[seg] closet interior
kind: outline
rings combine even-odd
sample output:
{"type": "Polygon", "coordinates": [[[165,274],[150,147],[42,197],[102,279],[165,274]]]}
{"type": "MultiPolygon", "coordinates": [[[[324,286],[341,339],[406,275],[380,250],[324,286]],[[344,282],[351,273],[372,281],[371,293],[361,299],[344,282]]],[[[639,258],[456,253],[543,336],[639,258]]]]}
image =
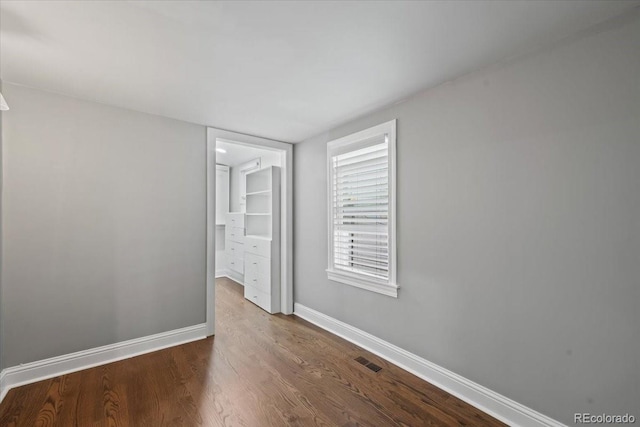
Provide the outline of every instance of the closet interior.
{"type": "Polygon", "coordinates": [[[270,313],[280,312],[280,257],[281,151],[246,145],[230,141],[216,140],[216,277],[226,277],[243,285],[245,298],[270,313]]]}

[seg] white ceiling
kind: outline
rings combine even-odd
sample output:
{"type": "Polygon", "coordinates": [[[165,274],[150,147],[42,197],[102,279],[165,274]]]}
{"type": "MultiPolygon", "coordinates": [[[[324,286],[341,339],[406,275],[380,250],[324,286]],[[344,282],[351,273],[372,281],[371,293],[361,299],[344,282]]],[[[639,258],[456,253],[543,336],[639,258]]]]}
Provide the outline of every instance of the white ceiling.
{"type": "Polygon", "coordinates": [[[510,56],[568,36],[639,5],[639,1],[527,1],[335,2],[315,1],[293,2],[121,1],[1,1],[0,77],[4,80],[113,105],[294,143],[420,91],[510,56]]]}
{"type": "Polygon", "coordinates": [[[219,152],[216,153],[216,163],[229,166],[236,166],[240,164],[246,163],[257,158],[267,157],[271,160],[270,164],[279,164],[279,162],[273,160],[279,158],[279,152],[275,151],[257,148],[228,141],[223,141],[218,139],[216,142],[216,148],[222,149],[226,151],[225,153],[219,152]]]}

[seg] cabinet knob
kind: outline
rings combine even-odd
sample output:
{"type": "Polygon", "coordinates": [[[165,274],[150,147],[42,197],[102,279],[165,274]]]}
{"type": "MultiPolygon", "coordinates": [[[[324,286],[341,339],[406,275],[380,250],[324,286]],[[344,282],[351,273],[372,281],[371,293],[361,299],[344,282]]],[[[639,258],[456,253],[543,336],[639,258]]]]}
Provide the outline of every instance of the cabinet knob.
{"type": "Polygon", "coordinates": [[[251,246],[254,248],[257,248],[257,246],[255,245],[251,246]]]}
{"type": "Polygon", "coordinates": [[[258,280],[256,279],[251,280],[254,282],[255,282],[258,280]]]}
{"type": "Polygon", "coordinates": [[[256,261],[255,263],[254,261],[253,265],[257,265],[256,261]]]}
{"type": "Polygon", "coordinates": [[[233,251],[236,249],[232,248],[230,249],[233,251]]]}

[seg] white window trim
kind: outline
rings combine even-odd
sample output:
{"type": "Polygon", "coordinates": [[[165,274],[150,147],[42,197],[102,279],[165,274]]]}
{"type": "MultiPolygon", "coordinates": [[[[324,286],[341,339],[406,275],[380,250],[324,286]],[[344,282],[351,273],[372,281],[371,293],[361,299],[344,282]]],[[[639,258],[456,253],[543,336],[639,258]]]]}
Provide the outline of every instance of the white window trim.
{"type": "Polygon", "coordinates": [[[327,270],[328,279],[374,292],[397,298],[399,288],[396,278],[397,262],[396,239],[396,119],[350,135],[331,141],[327,145],[327,210],[328,232],[328,266],[327,270]],[[389,136],[389,245],[389,280],[385,281],[374,278],[368,278],[362,275],[333,269],[333,252],[334,248],[333,241],[334,232],[333,227],[333,203],[332,199],[333,185],[332,156],[337,154],[337,150],[349,151],[356,148],[360,141],[379,135],[387,132],[389,136]]]}

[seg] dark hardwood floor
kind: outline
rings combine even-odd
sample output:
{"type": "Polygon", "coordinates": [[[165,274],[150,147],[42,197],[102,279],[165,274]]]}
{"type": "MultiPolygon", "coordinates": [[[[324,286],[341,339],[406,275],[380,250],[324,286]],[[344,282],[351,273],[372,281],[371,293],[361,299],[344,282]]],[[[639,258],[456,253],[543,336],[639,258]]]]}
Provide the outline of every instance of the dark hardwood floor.
{"type": "Polygon", "coordinates": [[[227,279],[218,279],[216,286],[216,333],[214,337],[24,386],[11,390],[0,406],[0,426],[219,426],[423,426],[497,426],[503,424],[445,392],[352,344],[294,316],[270,315],[243,299],[241,286],[227,279]],[[360,355],[383,368],[378,373],[353,360],[360,355]]]}

